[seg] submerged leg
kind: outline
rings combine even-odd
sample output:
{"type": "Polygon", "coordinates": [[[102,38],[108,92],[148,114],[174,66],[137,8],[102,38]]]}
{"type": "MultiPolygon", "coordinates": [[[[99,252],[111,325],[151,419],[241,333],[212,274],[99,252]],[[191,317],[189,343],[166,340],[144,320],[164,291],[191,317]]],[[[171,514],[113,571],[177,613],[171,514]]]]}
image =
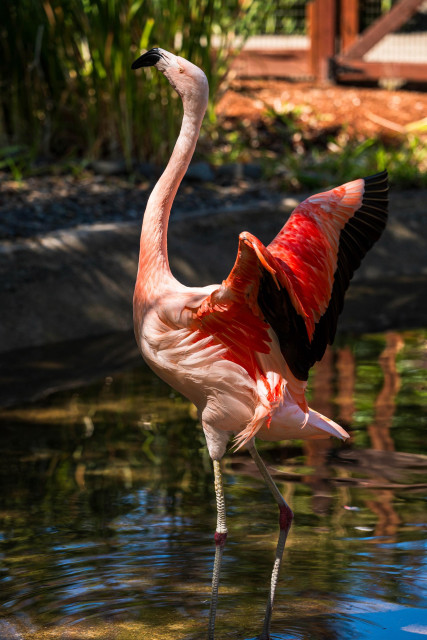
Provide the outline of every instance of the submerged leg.
{"type": "Polygon", "coordinates": [[[293,518],[293,512],[287,504],[268,471],[255,446],[254,439],[248,445],[248,449],[260,472],[264,480],[271,492],[279,507],[279,522],[280,530],[271,579],[270,590],[268,598],[262,634],[259,640],[269,640],[272,612],[282,557],[287,537],[293,518]]]}
{"type": "Polygon", "coordinates": [[[224,496],[220,463],[218,460],[213,460],[216,499],[217,507],[217,524],[214,538],[216,546],[212,582],[212,590],[208,633],[208,640],[214,640],[215,619],[217,607],[219,580],[222,556],[227,534],[225,506],[224,496]]]}

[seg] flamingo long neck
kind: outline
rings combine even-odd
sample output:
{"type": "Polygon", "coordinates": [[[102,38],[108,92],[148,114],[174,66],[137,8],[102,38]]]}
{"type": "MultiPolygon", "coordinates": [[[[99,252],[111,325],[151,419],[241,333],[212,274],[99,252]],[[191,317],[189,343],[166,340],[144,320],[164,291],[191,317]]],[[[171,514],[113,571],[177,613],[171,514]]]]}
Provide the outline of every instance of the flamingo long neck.
{"type": "Polygon", "coordinates": [[[195,109],[190,106],[186,108],[184,102],[184,114],[179,136],[168,164],[165,170],[155,186],[149,198],[144,216],[141,234],[139,264],[137,282],[148,296],[158,288],[162,283],[172,278],[167,253],[167,234],[168,224],[171,208],[178,188],[184,176],[194,152],[204,114],[204,109],[195,109]]]}

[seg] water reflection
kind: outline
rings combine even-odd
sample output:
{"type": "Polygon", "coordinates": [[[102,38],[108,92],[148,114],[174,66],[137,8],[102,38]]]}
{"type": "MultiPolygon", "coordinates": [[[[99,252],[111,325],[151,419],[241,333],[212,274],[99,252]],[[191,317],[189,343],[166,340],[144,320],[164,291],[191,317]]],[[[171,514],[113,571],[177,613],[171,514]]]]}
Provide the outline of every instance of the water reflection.
{"type": "MultiPolygon", "coordinates": [[[[129,372],[104,375],[103,380],[69,391],[61,391],[35,403],[12,407],[1,412],[0,568],[1,613],[0,638],[108,638],[199,639],[204,637],[208,612],[215,514],[211,464],[192,407],[141,365],[129,372]]],[[[341,338],[314,370],[310,385],[310,405],[342,422],[353,436],[345,446],[332,440],[263,444],[263,456],[296,516],[287,545],[273,621],[273,638],[332,639],[410,638],[426,634],[425,480],[427,469],[425,434],[427,410],[426,331],[341,338]]],[[[277,511],[249,456],[239,453],[225,458],[225,487],[230,530],[224,560],[217,629],[219,638],[239,639],[255,637],[261,627],[266,593],[277,536],[277,511]]]]}

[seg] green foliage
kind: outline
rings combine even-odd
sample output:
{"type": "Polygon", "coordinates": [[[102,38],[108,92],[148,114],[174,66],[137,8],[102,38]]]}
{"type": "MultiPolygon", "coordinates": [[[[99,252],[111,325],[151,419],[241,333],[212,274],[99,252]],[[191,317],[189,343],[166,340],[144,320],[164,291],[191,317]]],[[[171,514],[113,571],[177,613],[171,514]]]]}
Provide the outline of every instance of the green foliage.
{"type": "Polygon", "coordinates": [[[174,141],[181,110],[180,103],[167,83],[151,70],[133,72],[130,65],[143,49],[159,46],[187,57],[206,71],[213,95],[224,72],[228,51],[224,41],[236,33],[236,24],[240,35],[246,36],[257,24],[248,8],[252,3],[230,0],[225,6],[218,0],[189,0],[185,2],[146,0],[22,0],[16,3],[0,3],[0,132],[4,144],[24,143],[33,147],[38,154],[61,156],[68,154],[96,157],[108,155],[123,156],[129,164],[132,157],[157,159],[166,157],[174,141]],[[217,52],[212,56],[211,43],[213,35],[217,40],[217,52]]]}
{"type": "Polygon", "coordinates": [[[246,35],[249,24],[250,34],[254,35],[259,34],[270,34],[287,35],[304,34],[306,31],[306,6],[310,0],[265,0],[262,2],[255,0],[247,0],[242,3],[242,8],[244,8],[246,21],[241,25],[236,25],[236,33],[246,35]]]}
{"type": "Polygon", "coordinates": [[[390,145],[378,138],[366,138],[363,142],[339,138],[328,145],[328,149],[331,153],[319,154],[317,160],[327,172],[341,180],[351,180],[363,175],[368,175],[387,168],[393,184],[408,187],[422,186],[427,185],[427,176],[423,168],[427,159],[427,152],[422,142],[414,136],[410,136],[390,145]]]}
{"type": "Polygon", "coordinates": [[[217,165],[227,162],[249,163],[256,161],[263,163],[265,177],[276,182],[276,186],[288,190],[298,190],[325,188],[375,173],[387,168],[393,185],[405,188],[427,187],[427,149],[424,139],[410,133],[392,138],[350,136],[346,128],[338,126],[329,131],[321,126],[321,116],[316,116],[316,123],[309,125],[301,118],[305,113],[305,106],[294,105],[279,112],[270,107],[266,108],[261,119],[254,122],[236,119],[205,126],[200,145],[211,163],[217,165]],[[206,143],[207,137],[211,143],[210,147],[206,143]]]}
{"type": "Polygon", "coordinates": [[[300,121],[302,107],[297,106],[280,113],[268,108],[262,123],[248,126],[242,120],[222,129],[215,120],[213,106],[219,86],[226,73],[232,55],[230,44],[256,33],[302,33],[306,0],[228,0],[226,4],[216,0],[190,0],[183,2],[139,0],[21,0],[0,3],[0,146],[4,147],[0,159],[0,169],[8,169],[16,180],[21,180],[36,157],[60,159],[78,170],[82,165],[69,164],[103,157],[124,158],[130,168],[133,159],[164,162],[169,155],[177,135],[182,109],[180,100],[162,76],[151,69],[131,70],[131,64],[141,51],[154,46],[161,46],[190,59],[205,70],[211,87],[211,101],[200,148],[212,163],[263,161],[266,174],[286,189],[318,188],[372,173],[386,166],[395,185],[408,187],[427,186],[427,152],[422,140],[413,135],[390,142],[374,138],[352,140],[345,130],[316,137],[300,121]]]}
{"type": "Polygon", "coordinates": [[[266,112],[269,123],[269,132],[272,140],[280,140],[281,148],[265,159],[266,172],[270,177],[277,176],[286,189],[321,188],[358,178],[364,175],[370,175],[387,168],[393,185],[406,188],[427,186],[427,149],[423,140],[412,134],[405,136],[397,136],[393,139],[383,139],[379,137],[360,138],[350,137],[345,128],[327,136],[324,132],[316,133],[301,126],[299,119],[302,109],[297,106],[290,111],[283,113],[277,113],[270,109],[266,112]]]}
{"type": "Polygon", "coordinates": [[[26,146],[20,145],[11,145],[0,149],[0,170],[9,170],[14,180],[18,182],[22,181],[23,176],[32,160],[32,155],[30,151],[26,146]]]}

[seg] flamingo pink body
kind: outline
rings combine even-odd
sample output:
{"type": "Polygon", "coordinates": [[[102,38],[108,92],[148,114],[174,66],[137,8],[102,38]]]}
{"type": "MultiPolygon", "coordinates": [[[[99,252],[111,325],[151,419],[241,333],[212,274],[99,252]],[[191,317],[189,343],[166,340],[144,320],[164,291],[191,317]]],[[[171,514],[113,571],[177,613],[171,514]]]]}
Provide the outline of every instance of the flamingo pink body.
{"type": "Polygon", "coordinates": [[[269,440],[334,436],[344,439],[349,436],[341,426],[306,406],[305,392],[309,370],[333,341],[346,290],[353,273],[368,250],[381,234],[387,219],[387,172],[363,179],[358,179],[307,199],[297,207],[285,225],[267,247],[249,232],[240,233],[236,261],[230,274],[222,283],[200,288],[186,287],[175,279],[169,267],[167,248],[167,227],[173,200],[193,154],[208,101],[208,84],[203,72],[188,61],[160,49],[152,49],[137,60],[132,67],[157,66],[183,99],[184,115],[181,130],[169,163],[149,198],[142,226],[139,265],[134,297],[134,325],[136,338],[144,359],[159,376],[196,405],[214,467],[217,508],[216,548],[214,565],[208,639],[213,640],[222,552],[227,535],[225,503],[219,462],[232,435],[239,448],[245,444],[279,507],[280,530],[261,640],[269,640],[272,610],[282,556],[293,515],[256,450],[253,437],[269,440]]]}
{"type": "Polygon", "coordinates": [[[236,262],[228,278],[220,284],[197,288],[183,286],[170,272],[167,253],[167,224],[174,196],[192,156],[207,103],[208,88],[204,73],[188,61],[157,49],[162,53],[157,64],[184,100],[184,115],[182,128],[169,164],[150,196],[142,228],[139,267],[134,296],[134,322],[136,338],[144,359],[159,376],[196,405],[211,457],[219,460],[223,455],[231,435],[240,447],[255,436],[267,440],[335,436],[344,440],[349,435],[339,425],[309,408],[305,399],[308,370],[323,354],[328,343],[332,342],[345,291],[353,272],[368,249],[379,236],[386,222],[387,188],[385,172],[367,179],[359,179],[307,199],[298,206],[280,232],[267,247],[247,231],[240,234],[236,262]]]}

